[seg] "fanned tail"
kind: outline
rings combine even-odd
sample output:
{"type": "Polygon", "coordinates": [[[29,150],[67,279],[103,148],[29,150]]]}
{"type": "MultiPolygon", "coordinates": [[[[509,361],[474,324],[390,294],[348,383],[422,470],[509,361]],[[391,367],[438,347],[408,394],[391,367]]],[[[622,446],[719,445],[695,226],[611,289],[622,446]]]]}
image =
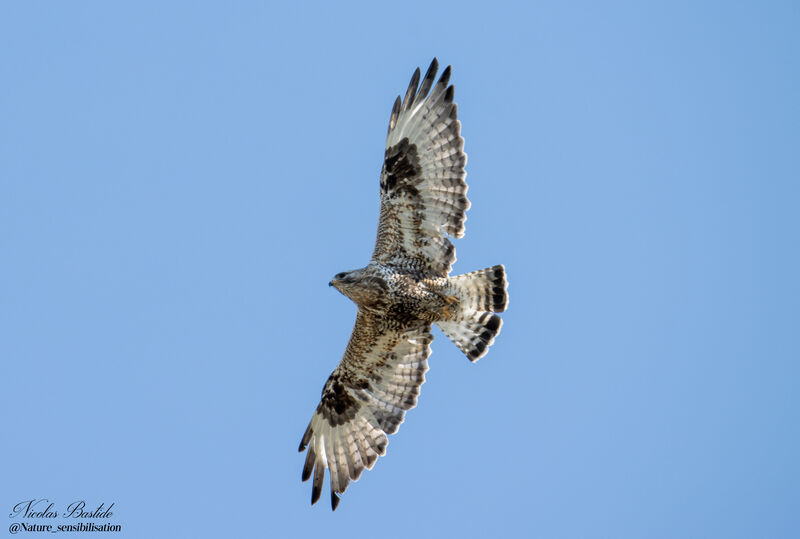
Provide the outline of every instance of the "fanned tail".
{"type": "Polygon", "coordinates": [[[470,361],[476,361],[485,355],[499,333],[502,326],[502,319],[494,313],[505,311],[508,303],[507,283],[504,266],[499,265],[451,278],[448,288],[459,300],[453,316],[449,319],[436,322],[437,326],[461,349],[470,361]]]}

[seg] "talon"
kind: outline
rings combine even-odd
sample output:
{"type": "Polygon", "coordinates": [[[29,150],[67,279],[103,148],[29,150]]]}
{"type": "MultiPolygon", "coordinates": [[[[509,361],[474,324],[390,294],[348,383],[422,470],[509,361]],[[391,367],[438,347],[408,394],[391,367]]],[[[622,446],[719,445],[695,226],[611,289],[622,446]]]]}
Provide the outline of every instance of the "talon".
{"type": "Polygon", "coordinates": [[[455,310],[454,306],[457,306],[459,302],[458,297],[454,295],[450,295],[445,297],[444,298],[446,304],[442,310],[443,316],[448,320],[455,314],[455,310]]]}

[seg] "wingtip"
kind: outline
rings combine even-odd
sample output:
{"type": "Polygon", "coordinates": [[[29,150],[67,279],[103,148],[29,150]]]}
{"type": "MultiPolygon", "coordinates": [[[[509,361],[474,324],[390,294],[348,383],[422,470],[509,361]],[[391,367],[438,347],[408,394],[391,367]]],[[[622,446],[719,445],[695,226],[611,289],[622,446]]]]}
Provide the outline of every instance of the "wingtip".
{"type": "Polygon", "coordinates": [[[389,125],[388,129],[389,133],[396,125],[397,121],[401,108],[401,97],[398,95],[393,105],[392,111],[390,115],[389,125]]]}
{"type": "MultiPolygon", "coordinates": [[[[452,103],[454,98],[454,87],[455,86],[451,85],[447,87],[444,99],[446,103],[452,103]]],[[[452,115],[452,110],[450,112],[452,115]]]]}
{"type": "Polygon", "coordinates": [[[420,78],[420,70],[418,66],[414,72],[411,79],[406,93],[402,103],[404,108],[407,108],[411,103],[415,97],[420,78]]]}
{"type": "Polygon", "coordinates": [[[314,505],[319,499],[321,495],[322,486],[323,486],[325,470],[321,461],[317,460],[314,470],[314,477],[312,487],[312,493],[311,504],[314,505]]]}
{"type": "Polygon", "coordinates": [[[337,495],[335,491],[331,491],[331,503],[332,511],[335,511],[338,506],[340,499],[338,495],[337,495]]]}
{"type": "Polygon", "coordinates": [[[416,91],[418,86],[421,75],[421,71],[419,67],[417,67],[414,72],[410,81],[408,89],[410,92],[411,90],[416,91]]]}
{"type": "Polygon", "coordinates": [[[311,423],[310,422],[301,440],[298,451],[301,452],[305,449],[310,441],[313,434],[311,423]]]}
{"type": "Polygon", "coordinates": [[[448,65],[444,70],[442,73],[440,80],[441,80],[445,81],[445,85],[448,82],[451,75],[452,66],[448,65]]]}
{"type": "Polygon", "coordinates": [[[420,85],[413,103],[414,106],[426,99],[434,82],[436,74],[438,70],[438,61],[435,57],[432,61],[425,74],[420,85]]]}

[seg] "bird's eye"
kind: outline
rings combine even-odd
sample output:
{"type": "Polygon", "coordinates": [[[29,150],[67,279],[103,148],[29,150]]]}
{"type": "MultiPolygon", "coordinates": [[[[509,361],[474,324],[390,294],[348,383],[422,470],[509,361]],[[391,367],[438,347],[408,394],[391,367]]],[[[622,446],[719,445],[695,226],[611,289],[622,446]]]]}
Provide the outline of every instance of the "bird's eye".
{"type": "Polygon", "coordinates": [[[344,278],[346,274],[346,272],[344,272],[336,274],[334,278],[338,280],[340,280],[344,278]]]}

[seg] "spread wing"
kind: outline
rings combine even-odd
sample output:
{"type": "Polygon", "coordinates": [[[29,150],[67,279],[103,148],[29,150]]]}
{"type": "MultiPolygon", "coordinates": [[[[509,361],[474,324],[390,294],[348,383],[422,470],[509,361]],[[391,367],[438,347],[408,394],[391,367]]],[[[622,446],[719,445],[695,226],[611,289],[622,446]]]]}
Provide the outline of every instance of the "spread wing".
{"type": "Polygon", "coordinates": [[[455,259],[454,247],[444,234],[460,239],[464,233],[465,211],[471,206],[466,196],[465,167],[466,161],[457,113],[457,105],[453,103],[454,87],[449,85],[450,67],[446,68],[431,91],[439,63],[434,59],[419,87],[420,69],[416,70],[403,100],[398,96],[391,113],[385,155],[380,181],[380,214],[378,232],[372,261],[429,277],[447,276],[455,259]]]}
{"type": "Polygon", "coordinates": [[[299,451],[308,450],[302,476],[303,481],[310,479],[313,470],[312,505],[319,499],[326,467],[330,470],[331,504],[335,511],[339,501],[338,494],[343,493],[351,480],[357,480],[365,468],[371,469],[378,457],[384,454],[388,441],[386,435],[394,433],[404,419],[405,412],[416,405],[420,387],[424,383],[431,342],[430,324],[422,323],[414,327],[397,329],[388,321],[360,310],[349,342],[342,359],[325,384],[320,402],[301,441],[299,451]]]}

